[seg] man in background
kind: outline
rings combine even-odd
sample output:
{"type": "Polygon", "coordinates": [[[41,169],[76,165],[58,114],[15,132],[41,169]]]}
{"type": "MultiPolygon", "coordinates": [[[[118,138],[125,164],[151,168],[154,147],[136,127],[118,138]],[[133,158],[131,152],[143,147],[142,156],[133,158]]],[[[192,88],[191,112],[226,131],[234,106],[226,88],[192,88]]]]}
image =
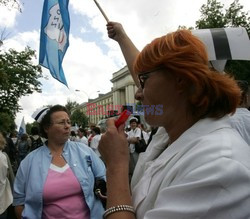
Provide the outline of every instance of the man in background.
{"type": "Polygon", "coordinates": [[[139,154],[135,151],[135,142],[136,144],[139,140],[141,135],[141,130],[138,126],[138,119],[135,117],[131,117],[133,118],[130,118],[129,122],[131,130],[128,132],[127,133],[127,138],[129,147],[130,155],[129,170],[129,174],[130,180],[132,176],[138,159],[139,154]]]}

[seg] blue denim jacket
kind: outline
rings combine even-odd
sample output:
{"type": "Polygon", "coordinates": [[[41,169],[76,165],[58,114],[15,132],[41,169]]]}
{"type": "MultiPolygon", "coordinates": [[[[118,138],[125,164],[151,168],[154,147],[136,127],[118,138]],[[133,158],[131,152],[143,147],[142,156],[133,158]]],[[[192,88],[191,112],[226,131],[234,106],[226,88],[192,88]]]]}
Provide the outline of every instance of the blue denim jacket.
{"type": "MultiPolygon", "coordinates": [[[[21,163],[18,169],[14,185],[14,199],[13,206],[24,205],[24,209],[21,216],[26,219],[41,219],[42,215],[43,201],[43,189],[46,179],[52,158],[48,147],[44,145],[28,154],[26,158],[21,163]]],[[[101,219],[104,211],[101,203],[95,196],[93,190],[95,178],[105,179],[105,166],[92,149],[85,145],[77,142],[71,142],[69,141],[65,143],[63,151],[63,156],[77,178],[82,188],[86,202],[90,210],[90,219],[101,219]]]]}

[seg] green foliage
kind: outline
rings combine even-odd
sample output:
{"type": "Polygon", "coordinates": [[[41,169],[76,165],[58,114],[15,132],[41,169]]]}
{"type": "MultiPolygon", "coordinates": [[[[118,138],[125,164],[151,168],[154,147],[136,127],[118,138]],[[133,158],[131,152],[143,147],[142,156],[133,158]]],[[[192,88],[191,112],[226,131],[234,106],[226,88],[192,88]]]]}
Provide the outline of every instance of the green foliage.
{"type": "MultiPolygon", "coordinates": [[[[219,2],[220,1],[214,0],[208,0],[206,5],[202,5],[200,10],[201,14],[201,18],[196,22],[196,28],[199,29],[213,28],[234,27],[245,27],[250,36],[250,18],[247,13],[243,11],[243,7],[238,0],[233,1],[228,8],[224,9],[224,5],[219,2]]],[[[250,76],[249,72],[250,66],[250,62],[248,61],[229,60],[226,65],[225,71],[232,75],[237,79],[250,81],[250,76]]]]}
{"type": "Polygon", "coordinates": [[[31,133],[32,123],[27,123],[26,126],[26,132],[29,136],[31,133]]]}
{"type": "Polygon", "coordinates": [[[68,99],[66,104],[65,106],[67,110],[69,113],[72,124],[73,127],[76,124],[84,128],[88,125],[88,117],[80,110],[79,106],[80,106],[76,101],[72,101],[68,99]]]}
{"type": "Polygon", "coordinates": [[[65,106],[70,116],[73,112],[75,108],[76,109],[79,105],[76,101],[72,101],[68,99],[66,105],[65,106]]]}
{"type": "Polygon", "coordinates": [[[191,27],[188,27],[184,25],[180,25],[179,24],[178,29],[182,29],[193,30],[195,28],[191,27]]]}
{"type": "Polygon", "coordinates": [[[27,123],[26,126],[26,130],[27,134],[31,135],[31,128],[35,126],[39,128],[39,123],[35,121],[32,123],[27,123]]]}
{"type": "Polygon", "coordinates": [[[250,82],[250,61],[239,61],[233,60],[235,61],[228,61],[226,65],[226,72],[233,76],[236,80],[245,80],[249,82],[250,82]]]}
{"type": "Polygon", "coordinates": [[[79,109],[75,109],[72,114],[70,118],[71,118],[72,125],[74,126],[76,123],[78,126],[82,126],[80,127],[85,128],[88,124],[88,117],[78,108],[79,109]]]}
{"type": "Polygon", "coordinates": [[[15,50],[11,49],[8,51],[0,54],[0,120],[5,124],[9,124],[5,131],[13,128],[14,120],[16,114],[21,108],[18,102],[22,96],[28,95],[33,93],[34,91],[38,92],[42,91],[40,89],[41,83],[37,80],[42,76],[41,71],[41,66],[32,64],[32,60],[35,56],[35,51],[27,47],[24,51],[18,52],[15,50]]]}
{"type": "Polygon", "coordinates": [[[216,0],[208,0],[206,6],[204,3],[202,6],[200,10],[201,14],[201,18],[197,21],[196,22],[196,28],[199,29],[213,28],[220,27],[225,27],[225,26],[227,23],[227,21],[223,12],[223,7],[225,6],[216,0]]]}
{"type": "Polygon", "coordinates": [[[15,130],[15,125],[14,118],[10,115],[8,113],[0,112],[0,132],[10,132],[14,130],[15,130]]]}
{"type": "Polygon", "coordinates": [[[40,88],[41,84],[37,79],[42,76],[41,73],[41,66],[32,64],[32,59],[35,55],[35,51],[27,47],[24,51],[18,52],[12,49],[7,52],[0,54],[0,112],[4,112],[8,113],[14,117],[20,109],[18,102],[21,97],[26,95],[31,94],[35,91],[40,92],[40,88]]]}
{"type": "Polygon", "coordinates": [[[227,22],[226,26],[229,27],[238,27],[240,26],[245,27],[249,35],[250,35],[250,18],[246,12],[242,11],[244,6],[240,5],[239,0],[235,0],[226,11],[225,18],[226,16],[227,22]]]}

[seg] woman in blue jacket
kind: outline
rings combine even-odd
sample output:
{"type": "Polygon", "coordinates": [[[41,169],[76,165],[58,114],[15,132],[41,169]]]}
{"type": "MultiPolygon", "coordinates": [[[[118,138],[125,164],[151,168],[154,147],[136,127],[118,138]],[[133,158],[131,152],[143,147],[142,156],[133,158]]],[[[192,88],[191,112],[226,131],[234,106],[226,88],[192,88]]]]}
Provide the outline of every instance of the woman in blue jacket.
{"type": "Polygon", "coordinates": [[[101,218],[104,210],[102,206],[101,201],[97,199],[93,192],[94,184],[96,179],[105,179],[105,167],[103,163],[89,147],[77,142],[68,141],[70,134],[71,123],[66,108],[59,105],[55,105],[49,109],[45,109],[42,113],[37,114],[37,121],[40,122],[40,126],[42,137],[46,138],[47,142],[41,147],[31,152],[21,163],[17,173],[14,185],[14,204],[18,218],[36,219],[41,218],[68,218],[72,219],[89,218],[101,218]],[[43,119],[40,115],[44,115],[43,119]]]}

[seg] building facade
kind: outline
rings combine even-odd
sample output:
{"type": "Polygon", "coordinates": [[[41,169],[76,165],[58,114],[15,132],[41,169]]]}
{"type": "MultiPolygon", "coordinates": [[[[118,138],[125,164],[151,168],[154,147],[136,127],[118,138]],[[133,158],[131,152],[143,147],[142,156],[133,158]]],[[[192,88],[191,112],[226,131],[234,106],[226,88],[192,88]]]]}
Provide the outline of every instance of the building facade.
{"type": "Polygon", "coordinates": [[[100,94],[96,99],[90,99],[86,102],[80,105],[81,109],[89,119],[89,125],[93,124],[97,124],[99,120],[109,117],[115,114],[120,112],[124,106],[129,106],[133,107],[137,103],[134,97],[136,90],[136,86],[130,73],[126,65],[125,67],[114,73],[111,81],[113,84],[111,91],[105,94],[100,94]]]}

